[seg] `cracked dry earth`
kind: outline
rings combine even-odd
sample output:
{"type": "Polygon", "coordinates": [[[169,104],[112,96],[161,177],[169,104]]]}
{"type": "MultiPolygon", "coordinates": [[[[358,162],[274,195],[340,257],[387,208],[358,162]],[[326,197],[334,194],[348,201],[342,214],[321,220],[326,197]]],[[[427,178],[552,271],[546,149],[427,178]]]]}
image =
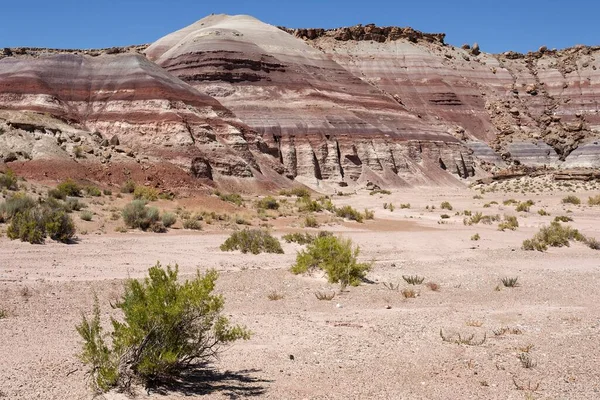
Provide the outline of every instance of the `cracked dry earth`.
{"type": "MultiPolygon", "coordinates": [[[[221,272],[217,290],[226,296],[226,312],[233,322],[245,324],[255,333],[251,340],[231,345],[210,368],[188,376],[177,385],[155,392],[138,389],[138,398],[167,399],[198,397],[220,399],[250,397],[283,399],[600,399],[600,254],[578,243],[543,253],[521,251],[520,243],[554,218],[570,210],[574,226],[586,235],[600,237],[600,208],[561,205],[563,193],[530,195],[537,202],[530,213],[518,213],[520,228],[513,232],[498,232],[496,224],[465,226],[455,212],[467,210],[516,215],[514,208],[501,205],[508,195],[486,194],[484,200],[474,200],[471,190],[437,190],[396,192],[389,196],[359,195],[335,199],[337,204],[375,208],[375,221],[326,227],[360,244],[362,260],[375,260],[368,283],[336,295],[332,301],[318,301],[315,291],[339,291],[321,276],[294,276],[288,271],[300,246],[284,243],[285,255],[246,255],[218,251],[227,233],[191,233],[179,230],[162,235],[135,233],[84,236],[79,244],[68,246],[50,243],[39,247],[0,238],[0,308],[7,310],[7,317],[0,320],[0,399],[90,399],[94,397],[86,382],[85,370],[76,357],[81,342],[74,328],[83,312],[91,311],[93,291],[98,294],[104,319],[110,315],[109,301],[120,295],[123,278],[139,278],[157,261],[179,264],[182,277],[213,267],[221,272]],[[418,274],[441,286],[437,292],[424,285],[409,286],[401,276],[418,274]],[[382,202],[411,203],[411,209],[383,210],[382,202]],[[472,346],[443,341],[440,329],[448,340],[474,335],[472,346]],[[518,277],[519,287],[506,289],[500,282],[502,277],[518,277]],[[411,286],[418,297],[406,300],[400,291],[411,286]],[[439,210],[439,205],[445,199],[454,205],[454,211],[439,210]],[[266,296],[274,290],[284,297],[272,302],[266,296]],[[438,223],[443,212],[452,214],[445,225],[438,223]],[[388,290],[383,283],[399,283],[399,290],[388,290]],[[525,368],[520,355],[532,361],[532,368],[525,368]],[[535,211],[542,206],[551,216],[540,216],[535,211]],[[483,209],[483,203],[497,200],[499,204],[483,209]],[[481,240],[471,242],[470,237],[479,232],[481,240]],[[436,205],[436,210],[426,210],[426,205],[436,205]]],[[[106,399],[126,398],[119,393],[108,393],[106,399]]],[[[276,228],[275,234],[280,237],[285,228],[276,228]]]]}

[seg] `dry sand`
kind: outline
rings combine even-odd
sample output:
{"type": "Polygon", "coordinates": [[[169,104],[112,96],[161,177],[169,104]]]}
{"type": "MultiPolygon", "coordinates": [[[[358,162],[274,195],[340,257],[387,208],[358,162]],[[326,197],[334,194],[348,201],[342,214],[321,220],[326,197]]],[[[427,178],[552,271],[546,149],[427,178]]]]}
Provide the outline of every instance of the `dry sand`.
{"type": "MultiPolygon", "coordinates": [[[[337,295],[333,301],[319,301],[313,294],[320,290],[339,291],[321,276],[293,276],[289,271],[300,245],[284,244],[285,255],[246,255],[221,252],[218,248],[228,233],[173,230],[167,234],[137,233],[85,234],[77,245],[31,245],[0,238],[0,308],[8,311],[8,317],[0,320],[0,399],[89,399],[94,397],[86,381],[85,368],[76,357],[81,342],[74,328],[83,312],[91,311],[94,292],[98,294],[105,317],[112,311],[107,303],[121,293],[122,279],[141,277],[156,261],[179,264],[182,277],[213,267],[221,272],[217,290],[226,296],[226,313],[233,322],[247,325],[254,333],[251,340],[234,344],[225,350],[210,374],[192,376],[182,384],[160,393],[139,390],[139,398],[175,399],[196,396],[219,399],[253,396],[276,399],[600,399],[600,253],[577,243],[543,253],[520,250],[521,242],[569,208],[575,221],[569,224],[600,240],[600,207],[564,206],[559,201],[566,194],[557,192],[534,195],[486,193],[483,200],[474,200],[472,190],[428,189],[373,196],[362,194],[335,198],[335,203],[375,209],[375,220],[361,224],[348,222],[329,228],[361,245],[361,260],[376,260],[367,283],[337,295]],[[498,232],[497,224],[465,226],[456,211],[470,210],[493,214],[518,214],[501,200],[513,197],[520,200],[531,198],[537,202],[529,213],[518,213],[520,226],[517,231],[498,232]],[[388,290],[382,282],[400,283],[400,290],[408,287],[401,275],[421,275],[442,286],[437,292],[418,284],[416,299],[404,299],[400,291],[388,290]],[[439,329],[449,336],[474,334],[477,339],[488,336],[482,345],[472,346],[443,342],[439,329]],[[527,346],[535,367],[525,369],[518,357],[527,346]],[[519,288],[503,288],[499,280],[504,277],[519,277],[519,288]],[[285,297],[271,302],[266,296],[275,290],[285,297]],[[445,199],[455,207],[451,212],[438,208],[445,199]],[[383,209],[383,202],[396,204],[394,213],[383,209]],[[542,205],[552,216],[537,215],[542,205]],[[500,203],[484,209],[483,204],[494,200],[500,203]],[[400,203],[411,203],[411,209],[399,209],[400,203]],[[470,237],[479,232],[481,240],[471,242],[470,237]],[[452,217],[440,225],[443,212],[452,217]],[[505,326],[513,332],[496,335],[505,326]],[[426,205],[436,205],[435,211],[425,210],[426,205]]],[[[276,222],[275,235],[280,236],[285,227],[276,222]]],[[[123,398],[120,394],[110,393],[105,399],[123,398]]],[[[594,193],[578,193],[584,200],[594,193]]]]}

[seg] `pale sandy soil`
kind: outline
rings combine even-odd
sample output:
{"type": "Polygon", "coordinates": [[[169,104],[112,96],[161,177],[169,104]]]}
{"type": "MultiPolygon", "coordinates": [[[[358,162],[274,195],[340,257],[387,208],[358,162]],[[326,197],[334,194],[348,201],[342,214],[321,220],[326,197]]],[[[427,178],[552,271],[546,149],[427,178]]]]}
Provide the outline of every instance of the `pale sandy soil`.
{"type": "MultiPolygon", "coordinates": [[[[376,261],[368,277],[372,282],[337,295],[333,301],[318,301],[313,293],[319,290],[340,290],[319,276],[294,276],[288,271],[300,246],[283,243],[285,255],[248,255],[221,252],[218,247],[228,235],[216,228],[202,233],[174,229],[166,234],[131,232],[123,235],[106,228],[106,234],[97,235],[93,226],[78,244],[64,245],[51,242],[36,246],[0,238],[0,306],[9,316],[0,320],[0,399],[89,399],[94,397],[85,380],[85,370],[76,357],[81,342],[74,328],[83,312],[90,311],[94,292],[98,294],[105,317],[112,311],[107,303],[119,295],[124,277],[140,278],[154,262],[178,263],[183,277],[214,267],[221,272],[217,290],[226,295],[226,312],[233,322],[245,324],[255,333],[251,340],[230,346],[214,364],[213,375],[192,377],[181,385],[161,393],[139,391],[139,398],[171,399],[195,397],[222,399],[250,396],[279,399],[600,399],[600,253],[577,243],[543,253],[521,251],[521,242],[570,208],[574,227],[600,240],[600,207],[564,206],[559,202],[566,193],[519,194],[485,193],[482,200],[472,199],[476,192],[465,189],[423,189],[370,197],[367,193],[335,198],[334,203],[375,209],[375,220],[361,224],[350,222],[324,228],[351,238],[362,247],[361,259],[376,261]],[[466,210],[518,215],[520,226],[517,231],[499,232],[496,224],[465,226],[456,212],[466,210]],[[417,285],[418,298],[404,299],[400,292],[386,289],[382,282],[400,283],[400,290],[408,287],[401,275],[419,274],[442,286],[438,293],[417,285]],[[488,337],[480,347],[444,342],[440,336],[440,328],[448,335],[474,333],[477,338],[488,337]],[[530,213],[515,213],[514,206],[502,206],[502,199],[536,200],[530,213]],[[517,357],[528,344],[536,367],[524,368],[517,357]],[[519,277],[520,287],[495,290],[502,277],[519,277]],[[274,290],[284,295],[281,301],[268,301],[267,294],[274,290]],[[454,206],[453,211],[440,210],[439,204],[446,199],[454,206]],[[515,330],[512,334],[494,335],[502,326],[515,330]],[[398,206],[394,212],[382,209],[384,201],[398,206]],[[437,223],[444,212],[452,216],[445,225],[437,223]],[[552,216],[537,215],[542,205],[552,216]],[[495,200],[501,204],[483,208],[483,204],[495,200]],[[411,209],[399,209],[400,203],[411,203],[411,209]],[[471,242],[470,237],[479,232],[481,240],[471,242]],[[534,390],[518,390],[514,382],[520,385],[534,390]],[[425,210],[426,205],[436,205],[435,211],[425,210]]],[[[286,228],[275,220],[275,234],[279,237],[286,228]]],[[[583,201],[597,192],[578,192],[583,201]]],[[[108,394],[107,399],[122,398],[117,394],[108,394]]]]}

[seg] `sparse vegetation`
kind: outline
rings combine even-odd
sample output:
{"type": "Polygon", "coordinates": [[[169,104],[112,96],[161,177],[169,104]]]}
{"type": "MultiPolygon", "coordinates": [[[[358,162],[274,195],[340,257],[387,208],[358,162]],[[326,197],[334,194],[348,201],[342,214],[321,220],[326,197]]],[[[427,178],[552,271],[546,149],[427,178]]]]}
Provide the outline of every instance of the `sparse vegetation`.
{"type": "MultiPolygon", "coordinates": [[[[599,206],[600,204],[600,195],[596,195],[598,196],[593,196],[588,198],[588,205],[591,206],[599,206]]],[[[1,187],[1,182],[0,185],[1,187]]]]}
{"type": "Polygon", "coordinates": [[[364,217],[361,213],[350,206],[348,205],[347,205],[340,208],[335,208],[335,212],[338,217],[356,221],[360,223],[361,222],[363,222],[364,217]]]}
{"type": "Polygon", "coordinates": [[[339,283],[344,287],[348,285],[357,286],[363,280],[367,273],[371,268],[371,263],[359,263],[358,258],[360,251],[359,246],[353,247],[351,239],[343,239],[333,236],[325,236],[317,238],[303,250],[297,254],[296,263],[292,266],[291,271],[295,274],[305,273],[315,269],[323,270],[327,275],[330,283],[339,283]]]}
{"type": "Polygon", "coordinates": [[[584,242],[585,238],[579,231],[568,226],[564,226],[557,222],[553,222],[548,226],[543,226],[540,230],[532,239],[528,239],[523,242],[522,247],[525,250],[532,250],[545,251],[549,247],[555,247],[570,246],[570,240],[574,240],[584,242]]]}
{"type": "Polygon", "coordinates": [[[505,277],[501,279],[501,281],[504,286],[504,287],[513,288],[519,286],[518,279],[518,277],[505,277]]]}
{"type": "Polygon", "coordinates": [[[267,210],[278,210],[280,206],[279,202],[274,198],[270,196],[268,196],[256,202],[256,206],[258,209],[267,210]]]}
{"type": "Polygon", "coordinates": [[[71,241],[75,235],[75,226],[70,216],[62,210],[58,210],[43,206],[37,206],[15,214],[11,219],[11,222],[7,230],[7,236],[12,240],[19,239],[34,244],[42,244],[47,236],[56,241],[67,243],[71,241]]]}
{"type": "Polygon", "coordinates": [[[236,193],[222,193],[218,191],[217,190],[214,194],[218,196],[220,200],[227,202],[240,206],[243,204],[243,199],[241,195],[236,193]]]}
{"type": "Polygon", "coordinates": [[[7,169],[4,173],[0,173],[0,189],[5,189],[9,190],[14,191],[18,190],[18,179],[15,173],[11,169],[7,169]]]}
{"type": "Polygon", "coordinates": [[[303,223],[304,227],[311,228],[317,228],[320,226],[317,220],[314,216],[306,216],[303,223]]]}
{"type": "Polygon", "coordinates": [[[276,301],[280,300],[284,298],[284,295],[274,290],[270,292],[269,292],[267,296],[267,298],[271,301],[276,301]]]}
{"type": "Polygon", "coordinates": [[[449,219],[451,218],[450,215],[446,214],[444,214],[440,215],[440,218],[443,219],[449,219]]]}
{"type": "Polygon", "coordinates": [[[176,223],[177,219],[177,216],[173,213],[168,212],[164,212],[161,217],[161,220],[163,224],[166,228],[169,228],[176,223]]]}
{"type": "Polygon", "coordinates": [[[120,191],[121,193],[128,194],[134,193],[135,190],[137,185],[136,184],[134,180],[129,179],[121,186],[120,191]]]}
{"type": "Polygon", "coordinates": [[[542,216],[548,216],[550,215],[547,211],[543,209],[539,209],[538,212],[539,215],[542,216]]]}
{"type": "Polygon", "coordinates": [[[315,295],[318,300],[330,301],[334,299],[336,294],[334,293],[336,292],[328,292],[330,293],[318,291],[314,293],[316,294],[315,295]]]}
{"type": "Polygon", "coordinates": [[[293,187],[295,188],[288,189],[284,189],[279,192],[279,195],[288,197],[292,197],[295,196],[299,198],[310,198],[310,192],[307,188],[299,187],[293,187]]]}
{"type": "Polygon", "coordinates": [[[375,189],[370,192],[370,195],[375,195],[379,194],[386,195],[391,195],[391,191],[383,189],[375,189]]]}
{"type": "Polygon", "coordinates": [[[516,210],[518,212],[528,212],[530,211],[530,207],[534,205],[534,202],[531,200],[527,200],[526,202],[522,202],[517,205],[516,210]]]}
{"type": "Polygon", "coordinates": [[[195,230],[202,230],[202,225],[199,218],[196,217],[198,216],[194,216],[189,218],[184,219],[182,225],[184,229],[195,230]]]}
{"type": "Polygon", "coordinates": [[[391,291],[395,291],[399,290],[399,284],[395,284],[392,282],[384,282],[382,283],[385,288],[391,291]]]}
{"type": "Polygon", "coordinates": [[[402,277],[405,282],[412,285],[419,285],[423,283],[425,279],[426,278],[421,276],[415,275],[403,275],[402,277]]]}
{"type": "Polygon", "coordinates": [[[115,387],[121,390],[127,390],[132,382],[139,380],[146,384],[157,381],[175,378],[183,371],[200,366],[217,355],[221,345],[250,337],[251,333],[244,327],[230,325],[229,321],[222,313],[225,299],[220,295],[212,295],[218,275],[213,269],[202,276],[199,272],[193,280],[178,284],[178,266],[164,268],[158,263],[149,270],[148,276],[142,281],[131,279],[126,281],[123,295],[114,307],[122,312],[123,318],[110,318],[113,330],[109,336],[105,334],[100,321],[100,308],[96,297],[91,317],[84,315],[80,324],[75,328],[83,340],[80,358],[87,365],[95,387],[103,393],[115,387]]]}
{"type": "Polygon", "coordinates": [[[484,333],[484,336],[480,340],[476,340],[475,334],[465,335],[458,333],[452,336],[448,336],[444,334],[443,329],[440,329],[440,336],[444,342],[455,343],[455,344],[473,346],[479,346],[484,344],[487,338],[487,333],[484,333]]]}
{"type": "Polygon", "coordinates": [[[519,354],[519,359],[523,367],[528,369],[533,368],[538,364],[534,361],[529,353],[524,352],[519,354]]]}
{"type": "Polygon", "coordinates": [[[480,235],[478,233],[474,234],[472,237],[471,235],[471,239],[472,241],[476,241],[480,240],[480,235]]]}
{"type": "Polygon", "coordinates": [[[439,291],[441,287],[440,286],[438,283],[432,282],[428,282],[427,284],[426,282],[426,287],[428,287],[431,291],[435,291],[435,292],[439,291]]]}
{"type": "Polygon", "coordinates": [[[518,220],[516,216],[511,216],[505,215],[504,217],[504,221],[502,222],[498,225],[498,229],[502,231],[509,230],[516,230],[519,226],[518,220]]]}
{"type": "Polygon", "coordinates": [[[465,217],[463,220],[463,224],[466,225],[472,225],[480,223],[487,224],[489,225],[496,221],[500,219],[500,215],[484,215],[480,212],[476,212],[476,213],[472,215],[468,218],[465,217]]]}
{"type": "Polygon", "coordinates": [[[151,229],[153,231],[159,222],[160,213],[157,208],[147,206],[147,202],[143,200],[134,200],[123,208],[122,215],[124,223],[130,228],[138,228],[144,231],[151,229]]]}
{"type": "Polygon", "coordinates": [[[408,299],[409,298],[415,298],[417,297],[417,293],[414,289],[406,288],[401,291],[401,292],[404,298],[408,299]]]}
{"type": "Polygon", "coordinates": [[[80,218],[85,221],[91,221],[93,217],[93,213],[91,211],[85,210],[80,213],[80,218]]]}
{"type": "Polygon", "coordinates": [[[581,205],[581,201],[577,196],[571,195],[568,196],[562,199],[562,203],[565,204],[581,205]]]}
{"type": "Polygon", "coordinates": [[[98,197],[102,195],[102,193],[101,189],[95,186],[89,185],[84,188],[85,193],[89,196],[96,197],[98,197]]]}
{"type": "Polygon", "coordinates": [[[244,229],[244,230],[233,232],[230,236],[220,247],[221,251],[230,251],[239,250],[243,253],[259,254],[264,252],[271,253],[284,254],[280,242],[267,231],[258,229],[244,229]]]}
{"type": "Polygon", "coordinates": [[[452,205],[447,201],[445,201],[441,203],[440,208],[443,209],[450,211],[454,210],[453,209],[452,205]]]}
{"type": "Polygon", "coordinates": [[[573,220],[574,219],[568,216],[556,216],[554,220],[556,222],[572,222],[573,220]]]}
{"type": "Polygon", "coordinates": [[[158,200],[159,194],[158,190],[154,188],[147,186],[136,186],[134,190],[133,195],[134,199],[139,200],[143,200],[149,202],[158,200]]]}

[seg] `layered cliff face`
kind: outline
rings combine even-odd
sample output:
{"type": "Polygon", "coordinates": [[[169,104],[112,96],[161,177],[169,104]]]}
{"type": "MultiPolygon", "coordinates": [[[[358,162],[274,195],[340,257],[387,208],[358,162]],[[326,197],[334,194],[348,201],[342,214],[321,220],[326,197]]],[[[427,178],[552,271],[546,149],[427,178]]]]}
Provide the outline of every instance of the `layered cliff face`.
{"type": "Polygon", "coordinates": [[[600,167],[600,156],[596,152],[600,135],[598,102],[600,95],[599,48],[579,47],[558,51],[545,49],[525,55],[509,52],[498,55],[483,54],[478,48],[445,46],[441,36],[400,34],[388,28],[360,27],[316,31],[294,30],[293,34],[329,54],[338,64],[397,99],[410,110],[446,124],[463,140],[467,142],[478,158],[497,163],[500,156],[506,161],[531,165],[582,167],[600,167]]]}
{"type": "Polygon", "coordinates": [[[409,28],[360,26],[328,30],[277,28],[247,16],[211,15],[148,46],[91,50],[7,49],[0,53],[0,133],[0,156],[5,162],[68,159],[79,164],[112,166],[119,163],[152,164],[165,163],[192,178],[261,180],[275,186],[290,182],[283,177],[317,185],[321,181],[345,185],[369,180],[385,185],[454,184],[465,178],[515,164],[561,168],[600,167],[600,71],[600,48],[579,47],[558,51],[545,49],[524,55],[510,52],[494,56],[480,51],[479,46],[458,48],[444,44],[444,34],[426,34],[409,28]]]}
{"type": "Polygon", "coordinates": [[[411,171],[417,171],[423,158],[428,158],[437,168],[421,171],[426,176],[439,174],[441,165],[447,165],[446,169],[466,178],[474,173],[469,150],[447,131],[447,127],[436,121],[427,121],[376,86],[365,81],[334,60],[327,54],[282,30],[246,16],[231,17],[221,15],[209,17],[157,41],[146,50],[147,57],[202,92],[210,94],[231,110],[243,121],[259,132],[274,154],[279,155],[287,176],[352,182],[371,172],[392,184],[413,180],[411,171]]]}
{"type": "Polygon", "coordinates": [[[140,55],[107,55],[96,57],[68,54],[61,54],[38,58],[5,58],[0,61],[0,109],[7,111],[0,116],[12,134],[2,136],[6,144],[0,150],[4,158],[26,159],[22,151],[13,151],[30,143],[34,144],[28,155],[33,158],[63,158],[70,155],[87,162],[139,162],[141,158],[154,162],[167,162],[181,167],[195,176],[212,179],[216,175],[231,175],[249,177],[260,169],[251,149],[260,147],[261,139],[215,99],[199,92],[140,55]],[[50,115],[59,121],[36,118],[24,119],[16,111],[50,115]]]}

